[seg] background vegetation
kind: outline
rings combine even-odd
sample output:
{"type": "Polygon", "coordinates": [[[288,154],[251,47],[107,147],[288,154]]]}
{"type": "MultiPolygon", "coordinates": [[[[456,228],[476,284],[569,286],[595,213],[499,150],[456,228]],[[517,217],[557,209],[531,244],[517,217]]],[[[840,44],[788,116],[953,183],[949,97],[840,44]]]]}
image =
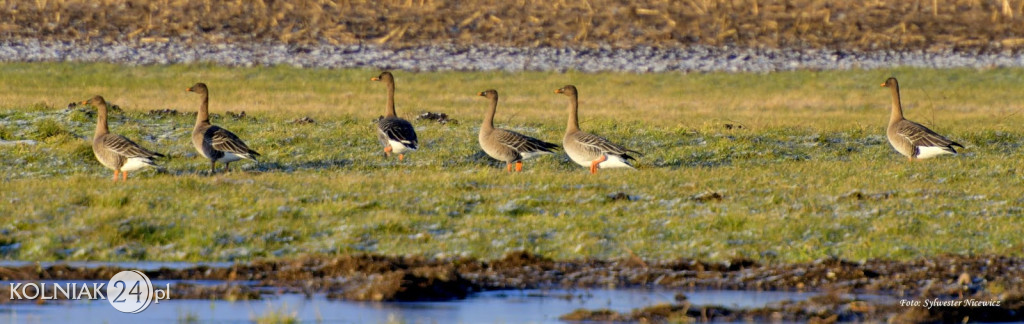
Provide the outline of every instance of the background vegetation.
{"type": "Polygon", "coordinates": [[[126,0],[2,0],[0,6],[0,39],[92,41],[166,42],[172,40],[213,43],[256,42],[299,44],[379,44],[396,47],[438,44],[493,44],[511,46],[599,47],[672,46],[698,45],[782,48],[812,48],[838,50],[1019,50],[1024,44],[1024,0],[877,1],[769,0],[647,0],[635,1],[589,0],[583,1],[495,0],[463,1],[427,0],[356,1],[345,0],[253,1],[169,0],[140,1],[126,0]]]}

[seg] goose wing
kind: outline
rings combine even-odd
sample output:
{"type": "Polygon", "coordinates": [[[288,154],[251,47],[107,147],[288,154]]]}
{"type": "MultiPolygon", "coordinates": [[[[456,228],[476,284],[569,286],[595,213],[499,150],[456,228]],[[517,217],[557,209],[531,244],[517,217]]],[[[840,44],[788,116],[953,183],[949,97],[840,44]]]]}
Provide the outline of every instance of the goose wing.
{"type": "Polygon", "coordinates": [[[243,156],[259,156],[259,153],[249,148],[238,136],[227,130],[217,126],[211,126],[206,132],[206,136],[204,136],[204,141],[207,141],[211,147],[218,151],[227,152],[243,156]]]}
{"type": "Polygon", "coordinates": [[[585,149],[600,154],[607,154],[618,155],[628,160],[636,159],[628,154],[632,153],[643,156],[643,154],[637,151],[627,149],[604,138],[593,134],[581,132],[576,135],[576,141],[585,149]]]}
{"type": "Polygon", "coordinates": [[[378,130],[389,140],[397,141],[413,149],[416,149],[418,143],[417,136],[413,127],[408,121],[400,118],[384,118],[377,122],[378,130]]]}
{"type": "Polygon", "coordinates": [[[111,134],[106,135],[108,136],[104,136],[102,141],[103,147],[117,154],[126,158],[147,158],[164,157],[164,154],[157,153],[144,148],[136,143],[123,136],[111,134]]]}
{"type": "Polygon", "coordinates": [[[547,142],[509,130],[500,129],[495,136],[497,142],[514,150],[520,153],[553,152],[553,150],[559,148],[559,145],[547,142]]]}
{"type": "Polygon", "coordinates": [[[926,127],[913,121],[904,120],[896,125],[896,133],[907,140],[915,147],[945,147],[950,148],[954,146],[964,147],[961,144],[954,142],[943,136],[938,134],[926,127]]]}

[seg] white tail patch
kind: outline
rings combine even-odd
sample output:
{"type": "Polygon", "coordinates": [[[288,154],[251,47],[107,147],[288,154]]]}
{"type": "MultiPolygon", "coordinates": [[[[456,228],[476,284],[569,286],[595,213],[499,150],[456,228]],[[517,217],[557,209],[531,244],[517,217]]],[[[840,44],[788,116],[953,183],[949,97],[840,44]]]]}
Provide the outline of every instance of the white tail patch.
{"type": "Polygon", "coordinates": [[[147,167],[154,167],[156,166],[152,160],[148,158],[130,158],[121,166],[120,170],[126,172],[138,170],[147,167]]]}
{"type": "Polygon", "coordinates": [[[535,157],[548,154],[554,154],[551,152],[540,151],[536,152],[520,152],[520,156],[521,155],[523,160],[529,159],[535,157]]]}
{"type": "Polygon", "coordinates": [[[240,160],[244,157],[240,156],[233,153],[228,152],[224,152],[224,155],[220,158],[215,161],[220,162],[232,162],[240,160]]]}
{"type": "Polygon", "coordinates": [[[398,141],[392,140],[388,140],[389,144],[392,148],[392,152],[396,154],[402,154],[406,152],[415,151],[416,149],[407,146],[403,143],[398,141]]]}
{"type": "Polygon", "coordinates": [[[598,164],[598,168],[628,168],[633,169],[634,167],[621,156],[615,155],[606,154],[606,160],[598,164]]]}
{"type": "Polygon", "coordinates": [[[915,157],[918,159],[925,159],[935,157],[940,155],[949,154],[955,154],[952,150],[947,147],[925,146],[918,146],[918,155],[915,157]]]}

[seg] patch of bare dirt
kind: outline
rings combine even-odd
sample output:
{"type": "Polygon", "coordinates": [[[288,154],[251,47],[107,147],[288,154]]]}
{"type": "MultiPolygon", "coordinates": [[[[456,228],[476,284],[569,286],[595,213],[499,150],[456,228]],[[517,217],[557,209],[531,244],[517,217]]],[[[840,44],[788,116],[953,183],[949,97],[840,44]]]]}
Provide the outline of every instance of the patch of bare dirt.
{"type": "Polygon", "coordinates": [[[426,121],[435,122],[441,124],[447,124],[458,125],[458,120],[450,118],[446,113],[424,112],[417,116],[416,119],[418,121],[422,120],[426,121]]]}
{"type": "MultiPolygon", "coordinates": [[[[823,295],[804,301],[750,310],[689,306],[685,296],[677,296],[677,304],[656,306],[627,313],[618,313],[600,310],[583,310],[567,315],[567,320],[588,319],[592,320],[659,321],[682,318],[720,320],[864,321],[890,319],[913,321],[983,320],[988,321],[1024,321],[1024,259],[996,256],[942,256],[910,261],[873,260],[865,262],[825,259],[807,263],[785,264],[761,264],[751,260],[739,259],[726,262],[705,262],[688,259],[640,262],[635,257],[616,260],[555,260],[524,252],[514,252],[494,261],[469,258],[428,258],[420,256],[392,257],[366,254],[324,257],[308,257],[286,260],[260,260],[221,268],[202,266],[185,269],[159,269],[144,272],[153,280],[203,280],[224,281],[213,285],[179,283],[174,286],[175,298],[254,299],[265,293],[326,293],[329,298],[376,301],[461,299],[474,292],[488,290],[542,288],[646,287],[700,289],[821,291],[823,295]],[[999,305],[991,307],[907,307],[848,297],[857,294],[890,296],[896,299],[923,300],[999,301],[999,305]]],[[[122,269],[114,267],[74,267],[66,265],[43,267],[30,265],[18,267],[0,267],[0,281],[63,280],[107,280],[122,269]]],[[[6,287],[0,287],[0,297],[7,296],[6,287]]]]}

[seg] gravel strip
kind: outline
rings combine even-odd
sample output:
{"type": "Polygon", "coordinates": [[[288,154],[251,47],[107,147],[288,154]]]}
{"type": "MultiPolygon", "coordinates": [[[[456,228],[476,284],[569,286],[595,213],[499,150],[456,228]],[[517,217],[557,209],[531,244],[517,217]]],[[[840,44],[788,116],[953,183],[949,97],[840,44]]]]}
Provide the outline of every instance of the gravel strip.
{"type": "Polygon", "coordinates": [[[229,66],[286,65],[307,68],[370,68],[418,71],[562,71],[573,70],[585,72],[660,72],[673,71],[696,72],[767,72],[797,70],[823,70],[878,69],[898,67],[963,68],[1024,67],[1024,53],[975,53],[950,51],[932,52],[861,52],[818,50],[788,50],[698,46],[682,48],[663,48],[641,47],[625,50],[607,48],[589,49],[500,47],[496,46],[476,46],[472,47],[445,45],[400,49],[363,45],[338,46],[330,45],[308,46],[276,44],[200,44],[172,41],[160,43],[120,43],[108,44],[29,40],[0,42],[0,62],[103,62],[134,65],[210,63],[229,66]]]}

